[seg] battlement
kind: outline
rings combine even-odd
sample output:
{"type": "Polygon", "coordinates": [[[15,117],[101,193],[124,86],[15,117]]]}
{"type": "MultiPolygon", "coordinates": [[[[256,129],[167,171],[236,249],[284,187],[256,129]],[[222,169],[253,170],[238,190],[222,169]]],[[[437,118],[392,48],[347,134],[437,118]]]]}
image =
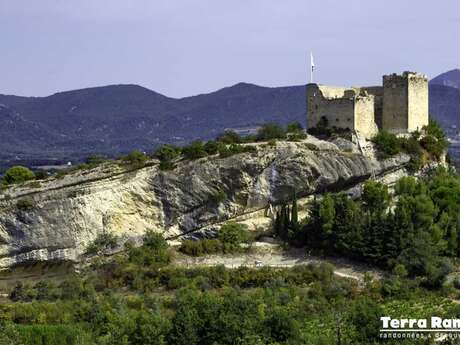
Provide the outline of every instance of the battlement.
{"type": "Polygon", "coordinates": [[[383,78],[383,83],[388,82],[395,82],[401,80],[410,80],[408,79],[415,80],[428,81],[428,77],[426,75],[415,72],[407,71],[405,71],[401,74],[393,73],[388,75],[384,75],[383,78]]]}
{"type": "Polygon", "coordinates": [[[373,137],[381,128],[394,133],[405,133],[420,129],[428,123],[428,76],[419,73],[406,71],[401,74],[395,73],[383,76],[382,86],[354,87],[343,87],[313,84],[307,84],[307,123],[309,127],[315,127],[322,118],[326,119],[329,125],[341,128],[347,128],[361,133],[367,137],[373,137]]]}

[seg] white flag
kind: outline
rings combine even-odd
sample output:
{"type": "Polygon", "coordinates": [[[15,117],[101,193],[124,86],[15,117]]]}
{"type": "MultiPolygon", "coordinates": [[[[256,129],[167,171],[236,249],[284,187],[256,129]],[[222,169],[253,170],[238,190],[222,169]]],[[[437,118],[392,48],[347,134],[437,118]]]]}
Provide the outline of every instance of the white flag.
{"type": "Polygon", "coordinates": [[[312,51],[310,55],[311,59],[311,70],[313,71],[315,66],[312,51]]]}

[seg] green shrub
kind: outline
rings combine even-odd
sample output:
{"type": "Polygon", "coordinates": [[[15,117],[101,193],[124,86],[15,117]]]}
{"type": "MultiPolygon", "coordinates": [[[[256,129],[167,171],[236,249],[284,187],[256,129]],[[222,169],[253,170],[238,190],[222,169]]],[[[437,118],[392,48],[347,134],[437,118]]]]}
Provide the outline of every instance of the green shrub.
{"type": "Polygon", "coordinates": [[[143,245],[139,247],[128,246],[128,257],[129,261],[138,265],[145,266],[150,266],[154,268],[161,267],[166,265],[170,262],[171,258],[171,254],[167,242],[160,233],[148,230],[143,237],[143,245]]]}
{"type": "Polygon", "coordinates": [[[48,178],[49,176],[48,172],[44,170],[37,170],[33,173],[35,174],[35,178],[38,180],[42,180],[48,178]]]}
{"type": "Polygon", "coordinates": [[[118,236],[115,235],[111,233],[103,232],[105,233],[99,234],[98,234],[95,240],[90,244],[88,246],[86,249],[85,253],[91,255],[96,254],[100,252],[104,252],[108,250],[111,250],[116,248],[118,243],[118,236]]]}
{"type": "Polygon", "coordinates": [[[184,156],[184,158],[192,160],[198,159],[207,156],[207,152],[204,145],[202,141],[194,141],[189,145],[182,148],[182,152],[184,156]]]}
{"type": "Polygon", "coordinates": [[[289,124],[288,123],[286,130],[287,133],[290,133],[303,132],[303,128],[301,124],[298,122],[294,122],[289,124]]]}
{"type": "Polygon", "coordinates": [[[172,145],[166,144],[167,145],[163,145],[155,151],[154,156],[160,160],[160,164],[159,166],[160,170],[171,170],[175,168],[175,165],[173,161],[178,158],[181,152],[180,148],[172,145]]]}
{"type": "Polygon", "coordinates": [[[207,154],[212,155],[217,154],[219,146],[217,142],[213,140],[209,140],[204,146],[204,150],[205,150],[207,154]]]}
{"type": "Polygon", "coordinates": [[[31,209],[35,207],[35,203],[34,200],[30,197],[23,197],[17,201],[16,206],[19,210],[27,210],[31,209]]]}
{"type": "Polygon", "coordinates": [[[437,159],[441,158],[440,157],[443,153],[445,149],[445,145],[435,137],[431,135],[425,135],[420,141],[420,142],[424,149],[437,159]]]}
{"type": "Polygon", "coordinates": [[[122,156],[122,160],[130,164],[135,165],[141,165],[145,163],[148,159],[148,156],[144,153],[140,151],[136,150],[134,150],[127,155],[123,157],[122,156]]]}
{"type": "Polygon", "coordinates": [[[7,170],[4,175],[2,180],[3,184],[7,185],[21,183],[26,181],[35,179],[35,174],[29,169],[25,167],[21,166],[14,166],[7,170]]]}
{"type": "Polygon", "coordinates": [[[401,152],[401,143],[397,136],[393,134],[386,131],[380,131],[372,140],[376,146],[377,150],[385,157],[389,157],[397,154],[401,152]]]}
{"type": "Polygon", "coordinates": [[[25,344],[20,340],[20,335],[18,332],[16,326],[11,323],[4,323],[0,320],[0,345],[21,345],[25,344]]]}
{"type": "Polygon", "coordinates": [[[202,245],[200,240],[186,240],[182,242],[180,248],[179,246],[179,251],[187,255],[194,256],[199,256],[203,255],[203,250],[202,245]]]}
{"type": "Polygon", "coordinates": [[[207,254],[213,254],[222,252],[223,248],[221,241],[217,239],[202,239],[200,240],[186,240],[182,242],[180,248],[179,246],[179,251],[187,255],[194,256],[201,256],[207,254]]]}
{"type": "Polygon", "coordinates": [[[229,130],[227,130],[221,135],[217,137],[217,141],[226,144],[238,144],[243,142],[244,141],[242,137],[237,133],[233,131],[229,130]]]}
{"type": "Polygon", "coordinates": [[[159,169],[165,171],[169,170],[173,170],[176,166],[173,162],[169,161],[161,161],[159,165],[159,169]]]}
{"type": "Polygon", "coordinates": [[[287,125],[286,131],[288,140],[293,141],[298,141],[306,138],[307,136],[306,132],[304,131],[302,126],[298,122],[294,122],[287,125]]]}
{"type": "Polygon", "coordinates": [[[276,124],[270,123],[271,124],[266,124],[261,127],[257,132],[256,137],[257,141],[267,141],[273,139],[282,139],[286,138],[286,132],[283,128],[276,124]]]}
{"type": "Polygon", "coordinates": [[[222,242],[224,252],[234,252],[239,250],[241,244],[248,241],[249,237],[248,230],[246,225],[234,222],[228,222],[222,226],[218,234],[218,239],[222,242]]]}
{"type": "Polygon", "coordinates": [[[154,152],[154,156],[163,162],[164,161],[171,161],[175,159],[180,155],[181,151],[182,150],[178,147],[173,145],[166,144],[161,146],[154,152]]]}
{"type": "Polygon", "coordinates": [[[91,335],[76,325],[22,325],[17,327],[17,331],[21,340],[22,340],[24,345],[60,345],[64,344],[69,345],[90,345],[94,344],[91,335]]]}

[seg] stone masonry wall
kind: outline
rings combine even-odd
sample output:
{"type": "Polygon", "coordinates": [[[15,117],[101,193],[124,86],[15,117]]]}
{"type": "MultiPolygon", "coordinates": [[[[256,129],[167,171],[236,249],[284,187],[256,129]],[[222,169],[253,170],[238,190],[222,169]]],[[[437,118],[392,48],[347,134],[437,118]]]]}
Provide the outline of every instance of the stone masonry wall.
{"type": "Polygon", "coordinates": [[[383,101],[382,128],[393,133],[406,133],[408,126],[408,120],[407,116],[408,112],[408,97],[407,78],[400,75],[393,74],[383,77],[383,86],[384,92],[383,101]]]}
{"type": "Polygon", "coordinates": [[[328,121],[329,126],[334,126],[344,128],[354,129],[354,92],[345,88],[333,87],[314,84],[307,84],[307,119],[309,128],[316,127],[322,116],[324,116],[328,121]]]}
{"type": "Polygon", "coordinates": [[[417,75],[410,75],[408,79],[408,94],[409,98],[408,103],[408,132],[419,130],[424,126],[428,124],[429,119],[428,104],[428,81],[425,76],[417,75]]]}
{"type": "Polygon", "coordinates": [[[378,129],[375,121],[374,106],[374,95],[368,95],[366,96],[358,96],[355,100],[355,114],[354,125],[355,129],[366,137],[370,138],[374,136],[378,133],[378,129]]]}

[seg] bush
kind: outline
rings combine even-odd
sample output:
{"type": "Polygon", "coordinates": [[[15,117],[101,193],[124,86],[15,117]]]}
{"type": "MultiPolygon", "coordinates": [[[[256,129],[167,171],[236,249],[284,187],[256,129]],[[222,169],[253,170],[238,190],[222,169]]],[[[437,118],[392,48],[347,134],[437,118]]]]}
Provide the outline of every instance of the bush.
{"type": "Polygon", "coordinates": [[[297,122],[293,122],[293,123],[288,124],[286,130],[287,133],[290,133],[303,132],[303,128],[301,124],[297,122]]]}
{"type": "Polygon", "coordinates": [[[169,170],[173,170],[176,166],[173,162],[167,161],[161,161],[159,165],[159,169],[164,171],[169,170]]]}
{"type": "Polygon", "coordinates": [[[141,165],[145,163],[148,159],[148,156],[144,153],[140,151],[136,150],[135,150],[130,153],[122,158],[122,160],[130,164],[137,165],[141,165]]]}
{"type": "Polygon", "coordinates": [[[249,240],[249,236],[247,230],[248,230],[246,225],[233,222],[228,222],[222,226],[218,234],[218,239],[222,242],[224,252],[234,252],[239,250],[241,244],[249,240]]]}
{"type": "Polygon", "coordinates": [[[266,124],[261,127],[258,131],[256,135],[257,142],[258,141],[267,141],[273,139],[284,139],[286,136],[286,132],[283,128],[276,124],[273,124],[269,123],[271,124],[266,124]]]}
{"type": "Polygon", "coordinates": [[[20,345],[24,344],[20,339],[19,333],[17,332],[16,328],[13,324],[9,323],[4,323],[0,321],[0,345],[20,345]]]}
{"type": "Polygon", "coordinates": [[[27,210],[32,209],[35,205],[35,204],[34,200],[30,197],[23,197],[17,201],[16,206],[19,210],[27,210]]]}
{"type": "Polygon", "coordinates": [[[160,164],[159,166],[160,170],[171,170],[175,168],[175,163],[174,165],[173,161],[178,158],[181,152],[180,148],[172,145],[166,144],[167,145],[163,145],[155,151],[154,156],[160,160],[160,164]]]}
{"type": "Polygon", "coordinates": [[[104,232],[104,233],[98,235],[94,241],[90,244],[88,246],[86,249],[85,253],[90,255],[97,254],[100,252],[103,252],[116,248],[118,243],[118,238],[116,235],[109,233],[104,232]]]}
{"type": "Polygon", "coordinates": [[[241,143],[243,142],[243,138],[237,133],[233,131],[229,130],[227,131],[225,131],[223,135],[218,136],[217,141],[226,144],[236,144],[241,143]]]}
{"type": "Polygon", "coordinates": [[[29,169],[25,167],[21,166],[14,166],[6,171],[3,177],[3,184],[7,185],[21,183],[26,181],[35,179],[35,174],[29,169]]]}
{"type": "Polygon", "coordinates": [[[376,146],[377,150],[385,157],[389,157],[397,154],[401,152],[401,143],[397,136],[393,134],[386,131],[380,131],[372,140],[376,146]]]}
{"type": "Polygon", "coordinates": [[[200,240],[184,240],[179,248],[179,251],[187,255],[194,256],[199,256],[207,254],[213,254],[222,252],[222,243],[217,239],[204,239],[200,240]]]}
{"type": "Polygon", "coordinates": [[[205,149],[204,144],[200,141],[194,141],[189,145],[182,148],[182,152],[185,158],[188,159],[193,160],[201,158],[207,156],[207,152],[205,149]]]}
{"type": "Polygon", "coordinates": [[[173,145],[166,144],[161,146],[155,151],[154,156],[163,162],[175,160],[173,159],[177,159],[181,152],[180,148],[173,145]]]}
{"type": "Polygon", "coordinates": [[[38,170],[34,172],[35,176],[36,179],[38,180],[42,180],[48,178],[49,175],[47,171],[43,170],[38,170]]]}
{"type": "Polygon", "coordinates": [[[420,142],[424,149],[428,152],[433,156],[438,159],[440,158],[446,148],[444,144],[435,137],[431,135],[425,135],[420,141],[420,142]]]}
{"type": "Polygon", "coordinates": [[[147,231],[143,237],[143,245],[140,247],[135,247],[129,246],[128,251],[128,257],[129,261],[138,265],[144,266],[161,267],[168,264],[171,260],[171,256],[169,251],[169,247],[166,241],[161,234],[155,232],[150,230],[151,231],[147,231]]]}
{"type": "Polygon", "coordinates": [[[210,140],[204,146],[204,150],[205,150],[207,154],[212,155],[217,154],[218,152],[219,145],[218,144],[216,141],[210,140]]]}

